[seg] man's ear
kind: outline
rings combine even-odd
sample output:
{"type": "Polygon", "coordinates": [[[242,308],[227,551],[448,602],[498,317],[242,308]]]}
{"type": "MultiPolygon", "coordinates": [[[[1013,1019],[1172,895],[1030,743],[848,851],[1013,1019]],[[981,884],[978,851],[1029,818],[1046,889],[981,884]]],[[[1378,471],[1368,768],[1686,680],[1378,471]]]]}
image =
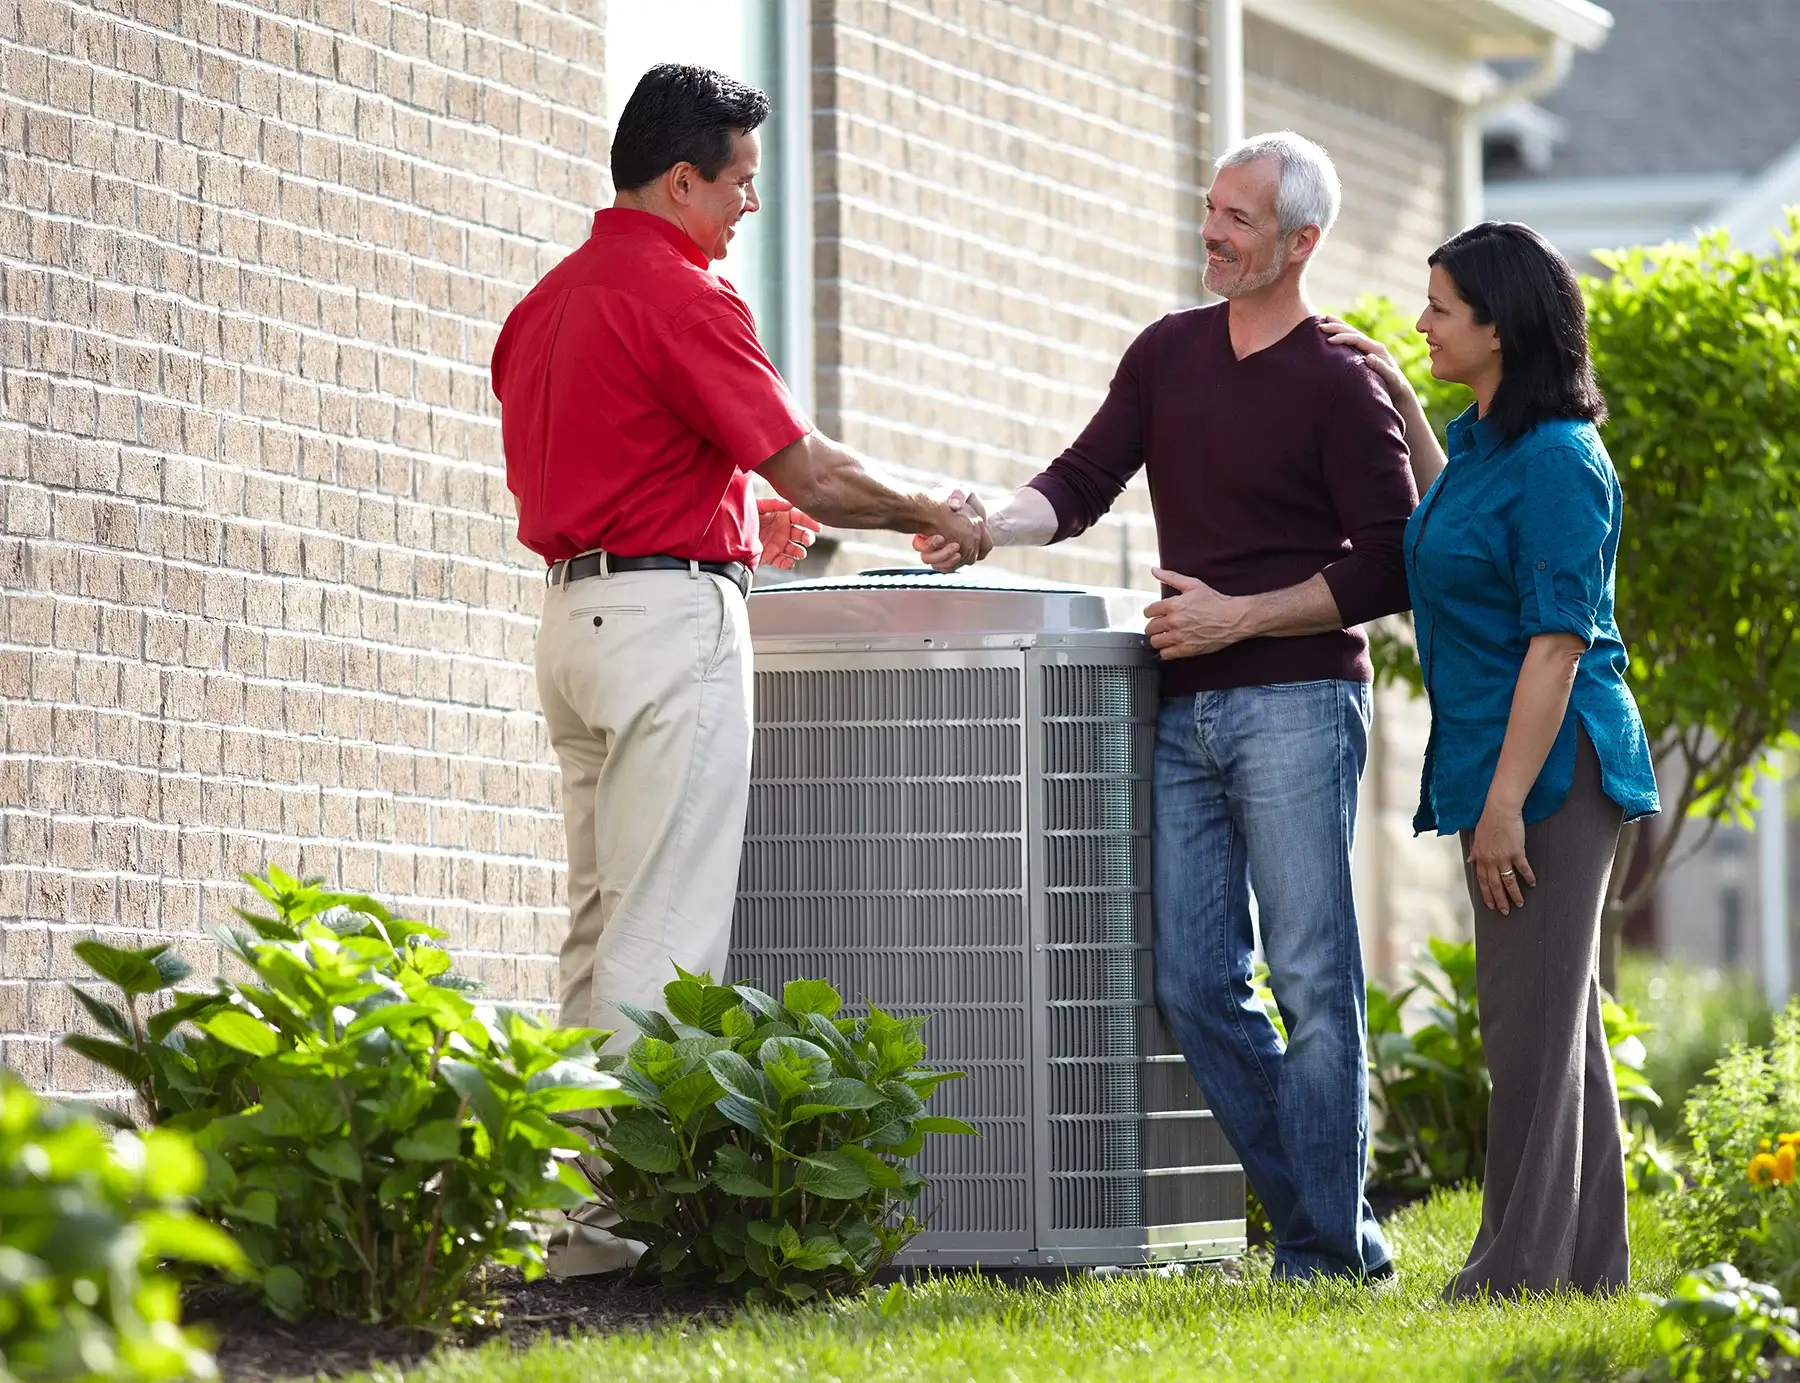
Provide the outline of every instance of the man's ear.
{"type": "Polygon", "coordinates": [[[698,168],[690,162],[677,162],[663,176],[665,190],[671,201],[684,206],[691,202],[695,188],[703,179],[698,168]]]}
{"type": "Polygon", "coordinates": [[[1290,263],[1304,263],[1308,261],[1316,249],[1322,237],[1322,233],[1318,225],[1305,225],[1293,232],[1288,249],[1288,259],[1290,263]]]}

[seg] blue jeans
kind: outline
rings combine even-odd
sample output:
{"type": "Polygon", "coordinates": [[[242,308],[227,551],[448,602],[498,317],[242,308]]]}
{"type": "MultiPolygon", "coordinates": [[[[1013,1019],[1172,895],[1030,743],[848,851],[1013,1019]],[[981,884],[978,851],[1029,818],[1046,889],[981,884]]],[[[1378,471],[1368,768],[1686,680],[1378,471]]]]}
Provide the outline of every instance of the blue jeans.
{"type": "Polygon", "coordinates": [[[1365,989],[1350,870],[1359,782],[1366,758],[1371,692],[1365,683],[1328,680],[1223,690],[1167,699],[1160,712],[1155,758],[1155,967],[1158,1004],[1275,1229],[1277,1277],[1364,1276],[1387,1265],[1390,1254],[1363,1193],[1368,1139],[1365,989]],[[1285,1044],[1252,992],[1252,881],[1273,994],[1288,1032],[1285,1044]]]}

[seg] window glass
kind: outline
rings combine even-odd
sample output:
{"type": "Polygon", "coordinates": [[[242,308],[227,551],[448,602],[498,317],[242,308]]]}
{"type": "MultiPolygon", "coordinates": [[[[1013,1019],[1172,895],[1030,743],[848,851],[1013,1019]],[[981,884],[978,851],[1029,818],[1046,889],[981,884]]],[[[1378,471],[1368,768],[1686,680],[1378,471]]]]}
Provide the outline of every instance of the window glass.
{"type": "Polygon", "coordinates": [[[756,186],[762,210],[741,222],[727,257],[714,266],[748,300],[765,347],[785,375],[788,369],[783,230],[785,212],[783,150],[786,85],[783,79],[780,0],[611,0],[607,8],[607,77],[609,127],[613,127],[643,72],[657,63],[674,62],[708,66],[758,87],[769,95],[773,116],[759,131],[762,157],[756,186]]]}

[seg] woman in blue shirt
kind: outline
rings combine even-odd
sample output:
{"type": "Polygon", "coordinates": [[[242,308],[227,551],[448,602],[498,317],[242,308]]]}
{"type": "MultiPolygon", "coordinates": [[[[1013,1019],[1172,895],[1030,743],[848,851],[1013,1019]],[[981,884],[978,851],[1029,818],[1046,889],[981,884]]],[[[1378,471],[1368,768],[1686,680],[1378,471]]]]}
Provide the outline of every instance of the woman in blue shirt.
{"type": "Polygon", "coordinates": [[[1570,1287],[1594,1292],[1624,1286],[1630,1271],[1617,1093],[1601,1019],[1597,966],[1601,919],[1621,826],[1658,810],[1655,778],[1639,714],[1623,677],[1629,660],[1614,618],[1614,569],[1621,522],[1621,487],[1596,429],[1606,412],[1588,357],[1584,307],[1573,271],[1549,244],[1525,225],[1488,222],[1458,233],[1430,256],[1429,304],[1416,325],[1428,342],[1433,376],[1469,386],[1477,402],[1447,427],[1447,451],[1438,445],[1411,386],[1383,346],[1334,319],[1324,329],[1363,352],[1402,414],[1421,500],[1406,529],[1405,550],[1420,660],[1433,718],[1415,829],[1460,834],[1475,917],[1480,1025],[1493,1084],[1482,1224],[1465,1267],[1445,1290],[1450,1297],[1570,1287]]]}

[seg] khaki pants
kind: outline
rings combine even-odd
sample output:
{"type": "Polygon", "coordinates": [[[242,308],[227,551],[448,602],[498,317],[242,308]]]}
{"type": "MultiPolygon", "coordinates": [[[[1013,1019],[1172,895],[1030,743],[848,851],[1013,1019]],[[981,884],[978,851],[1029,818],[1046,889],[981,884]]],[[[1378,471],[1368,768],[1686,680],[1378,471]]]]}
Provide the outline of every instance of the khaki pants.
{"type": "MultiPolygon", "coordinates": [[[[723,980],[747,806],[751,747],[751,656],[745,603],[736,585],[704,572],[646,571],[591,577],[546,591],[536,650],[538,692],[562,774],[571,927],[560,954],[561,1023],[613,1030],[606,1050],[621,1051],[638,1035],[615,1002],[661,1008],[663,986],[675,978],[674,964],[723,980]]],[[[587,1227],[617,1220],[599,1207],[580,1215],[566,1244],[552,1244],[551,1271],[565,1274],[599,1272],[630,1265],[642,1247],[587,1227]]]]}

